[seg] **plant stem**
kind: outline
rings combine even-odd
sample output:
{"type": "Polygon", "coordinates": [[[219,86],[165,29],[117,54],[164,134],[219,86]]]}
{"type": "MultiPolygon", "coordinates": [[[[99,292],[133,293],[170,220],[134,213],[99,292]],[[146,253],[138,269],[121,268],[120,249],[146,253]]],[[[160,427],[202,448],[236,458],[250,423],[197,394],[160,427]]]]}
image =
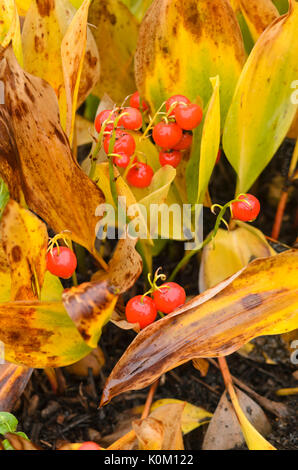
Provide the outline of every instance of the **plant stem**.
{"type": "Polygon", "coordinates": [[[149,391],[148,394],[144,408],[143,412],[142,413],[141,419],[144,419],[148,417],[149,415],[153,400],[156,390],[159,384],[159,379],[157,379],[151,386],[149,391]]]}

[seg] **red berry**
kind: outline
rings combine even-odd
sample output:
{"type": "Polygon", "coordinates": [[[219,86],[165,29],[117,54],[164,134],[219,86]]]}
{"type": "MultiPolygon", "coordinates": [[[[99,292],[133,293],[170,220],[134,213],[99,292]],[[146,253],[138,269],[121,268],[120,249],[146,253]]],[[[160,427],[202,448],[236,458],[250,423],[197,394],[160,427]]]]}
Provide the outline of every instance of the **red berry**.
{"type": "Polygon", "coordinates": [[[260,210],[260,203],[258,199],[254,196],[249,194],[239,196],[239,201],[232,203],[231,208],[232,215],[233,219],[240,220],[246,222],[250,222],[256,219],[259,214],[260,210]]]}
{"type": "Polygon", "coordinates": [[[160,164],[163,166],[168,165],[172,165],[175,169],[179,164],[181,162],[182,156],[180,151],[177,151],[173,150],[175,151],[170,151],[168,152],[164,151],[160,152],[159,157],[160,164]]]}
{"type": "Polygon", "coordinates": [[[160,287],[153,293],[153,297],[157,310],[158,310],[165,314],[168,314],[172,312],[177,308],[184,304],[186,299],[186,294],[184,289],[179,284],[172,282],[167,282],[160,287]]]}
{"type": "Polygon", "coordinates": [[[186,96],[182,95],[173,95],[173,96],[169,98],[166,102],[166,111],[168,112],[170,109],[173,104],[174,106],[174,103],[177,103],[175,107],[173,109],[170,114],[170,116],[174,116],[174,111],[179,104],[189,104],[190,102],[190,101],[186,96]]]}
{"type": "Polygon", "coordinates": [[[142,188],[148,187],[151,183],[154,173],[152,168],[148,165],[144,163],[140,162],[136,162],[129,170],[127,174],[127,180],[130,185],[135,187],[142,188]]]}
{"type": "Polygon", "coordinates": [[[110,140],[112,136],[112,134],[109,135],[105,138],[104,143],[104,149],[107,154],[111,153],[120,154],[124,154],[130,157],[134,154],[136,147],[135,141],[133,137],[129,134],[128,134],[121,130],[116,130],[116,138],[115,142],[114,147],[111,152],[109,152],[109,148],[110,140]]]}
{"type": "Polygon", "coordinates": [[[177,124],[173,123],[167,123],[161,122],[155,126],[153,130],[153,138],[156,144],[161,147],[168,149],[172,148],[179,143],[182,137],[182,130],[177,124]]]}
{"type": "Polygon", "coordinates": [[[134,297],[130,299],[126,306],[126,310],[125,312],[127,321],[130,323],[139,323],[141,330],[147,326],[155,321],[157,314],[157,310],[154,301],[149,297],[140,295],[134,297]]]}
{"type": "Polygon", "coordinates": [[[174,147],[173,146],[173,150],[186,150],[190,148],[192,144],[193,138],[192,134],[188,133],[189,132],[184,132],[182,138],[178,144],[174,147]]]}
{"type": "Polygon", "coordinates": [[[193,103],[189,103],[191,104],[185,105],[177,106],[174,111],[176,122],[182,129],[187,130],[191,130],[197,127],[201,123],[203,116],[203,111],[201,107],[193,103]]]}
{"type": "Polygon", "coordinates": [[[137,130],[141,128],[143,123],[143,120],[141,112],[137,109],[131,107],[129,108],[124,108],[121,114],[123,114],[119,121],[119,126],[123,126],[125,129],[130,130],[137,130]]]}
{"type": "Polygon", "coordinates": [[[99,445],[94,442],[90,441],[86,442],[85,442],[77,449],[80,450],[102,450],[102,449],[99,445]]]}
{"type": "MultiPolygon", "coordinates": [[[[129,103],[132,108],[140,109],[140,103],[141,99],[140,97],[140,93],[137,91],[131,96],[130,101],[129,103]]],[[[146,111],[148,108],[148,107],[147,103],[143,100],[142,101],[142,111],[146,111]]]]}
{"type": "Polygon", "coordinates": [[[222,152],[220,148],[218,151],[216,162],[216,164],[218,164],[221,158],[222,152]]]}
{"type": "Polygon", "coordinates": [[[47,265],[47,270],[54,275],[62,278],[67,279],[71,277],[75,271],[77,266],[77,259],[73,251],[66,247],[54,247],[52,251],[47,253],[47,259],[46,257],[47,265]]]}
{"type": "Polygon", "coordinates": [[[105,130],[109,131],[113,130],[114,126],[113,122],[117,118],[116,113],[111,110],[105,110],[100,113],[97,116],[95,120],[95,128],[98,133],[101,131],[102,126],[104,122],[108,119],[108,121],[113,121],[112,123],[106,124],[105,129],[105,130]]]}
{"type": "Polygon", "coordinates": [[[114,156],[113,159],[113,163],[119,167],[123,168],[127,168],[127,165],[128,167],[130,161],[130,157],[128,155],[124,154],[118,154],[118,156],[114,156]]]}

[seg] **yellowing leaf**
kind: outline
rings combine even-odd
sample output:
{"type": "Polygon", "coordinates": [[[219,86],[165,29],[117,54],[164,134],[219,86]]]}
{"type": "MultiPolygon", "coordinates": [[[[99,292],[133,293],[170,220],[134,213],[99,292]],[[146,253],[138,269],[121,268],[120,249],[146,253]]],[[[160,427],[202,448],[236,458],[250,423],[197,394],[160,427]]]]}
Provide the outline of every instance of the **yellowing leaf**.
{"type": "Polygon", "coordinates": [[[22,66],[23,61],[22,44],[21,40],[20,25],[18,13],[16,5],[14,0],[1,0],[0,7],[1,5],[0,18],[0,43],[3,47],[7,47],[11,40],[13,47],[16,57],[22,66]]]}
{"type": "Polygon", "coordinates": [[[66,96],[67,110],[66,123],[65,125],[66,133],[69,138],[70,143],[72,143],[73,135],[73,131],[76,111],[80,82],[86,49],[87,37],[87,25],[90,0],[84,0],[83,4],[75,14],[66,32],[61,44],[61,52],[64,81],[66,96]]]}
{"type": "MultiPolygon", "coordinates": [[[[64,230],[70,231],[72,239],[85,247],[101,261],[94,248],[95,228],[98,219],[95,214],[97,206],[104,201],[103,194],[89,178],[83,172],[72,155],[68,140],[60,125],[57,101],[54,92],[50,86],[39,78],[28,74],[21,69],[10,47],[3,52],[0,75],[5,85],[5,105],[10,116],[11,122],[7,124],[8,115],[4,114],[2,125],[10,131],[8,138],[14,145],[10,153],[3,152],[4,157],[0,164],[0,172],[7,183],[11,194],[16,192],[15,185],[19,184],[19,192],[23,192],[28,206],[41,217],[58,233],[64,230]],[[6,171],[11,166],[11,172],[6,171]]],[[[4,140],[0,145],[6,145],[4,140]]]]}
{"type": "Polygon", "coordinates": [[[275,20],[279,17],[279,13],[277,9],[274,5],[271,0],[239,0],[240,9],[245,19],[252,37],[255,42],[265,29],[275,20]]]}
{"type": "Polygon", "coordinates": [[[210,178],[217,159],[220,143],[220,97],[219,92],[220,88],[219,77],[210,79],[213,87],[213,93],[207,108],[203,124],[194,131],[194,138],[191,155],[186,174],[188,199],[190,203],[198,204],[202,204],[204,201],[210,178]]]}
{"type": "Polygon", "coordinates": [[[131,11],[140,22],[143,18],[150,5],[151,5],[153,0],[121,0],[131,11]]]}
{"type": "Polygon", "coordinates": [[[295,116],[298,106],[292,102],[291,98],[293,91],[291,85],[298,75],[298,65],[297,61],[298,47],[296,36],[298,21],[298,6],[297,2],[293,2],[289,14],[277,20],[262,34],[250,55],[241,75],[229,112],[224,131],[223,141],[225,153],[238,175],[238,186],[237,193],[246,192],[251,186],[271,159],[286,135],[295,116]]]}
{"type": "Polygon", "coordinates": [[[174,399],[161,399],[155,402],[154,402],[150,410],[153,411],[160,407],[164,405],[178,403],[184,403],[184,407],[182,415],[181,426],[183,434],[187,434],[202,425],[208,423],[213,415],[204,409],[193,405],[189,403],[174,399]]]}
{"type": "Polygon", "coordinates": [[[126,6],[119,0],[94,0],[91,5],[89,16],[89,23],[97,27],[92,30],[94,35],[99,52],[101,61],[101,76],[100,80],[93,90],[93,94],[97,95],[100,99],[105,92],[117,103],[122,103],[126,96],[133,93],[136,87],[134,78],[133,63],[133,57],[135,52],[138,35],[138,23],[136,19],[126,6]]]}
{"type": "Polygon", "coordinates": [[[177,93],[184,94],[194,101],[199,95],[206,106],[212,94],[212,88],[209,78],[219,75],[221,86],[221,110],[223,123],[246,57],[243,42],[237,20],[229,3],[225,0],[206,0],[198,2],[194,0],[185,1],[155,0],[146,15],[141,25],[138,46],[135,59],[136,80],[139,90],[149,103],[152,109],[158,109],[163,102],[170,96],[177,93]]]}
{"type": "Polygon", "coordinates": [[[7,363],[5,364],[0,364],[0,407],[1,411],[8,411],[12,410],[15,404],[19,397],[23,392],[30,378],[32,373],[32,369],[25,367],[20,366],[16,366],[12,364],[7,363]]]}
{"type": "Polygon", "coordinates": [[[216,236],[213,241],[204,248],[200,268],[200,293],[212,287],[231,276],[257,258],[272,256],[276,253],[270,246],[265,237],[259,230],[246,224],[244,224],[234,230],[228,231],[220,228],[216,236]]]}
{"type": "Polygon", "coordinates": [[[15,201],[10,200],[4,212],[0,227],[1,238],[11,271],[11,299],[17,300],[24,299],[28,300],[36,298],[40,288],[43,284],[46,267],[46,256],[48,241],[48,236],[45,224],[29,211],[21,208],[15,201]]]}
{"type": "MultiPolygon", "coordinates": [[[[32,0],[31,4],[23,25],[22,36],[24,55],[24,67],[26,71],[47,81],[54,89],[58,98],[62,125],[65,131],[66,126],[67,110],[71,103],[75,109],[77,100],[73,100],[73,92],[78,85],[77,80],[80,75],[79,70],[82,57],[82,49],[84,49],[83,32],[77,36],[79,40],[72,38],[70,47],[66,48],[67,37],[76,35],[77,28],[88,8],[85,0],[82,10],[78,11],[66,0],[54,0],[48,3],[41,0],[32,0]],[[64,81],[66,66],[68,70],[66,76],[68,83],[64,81]],[[76,15],[75,23],[71,22],[76,15]],[[66,56],[67,48],[70,55],[66,56]],[[61,43],[65,37],[64,45],[61,43]]],[[[86,50],[78,95],[78,106],[82,103],[93,88],[99,77],[99,60],[98,51],[91,31],[87,29],[87,41],[86,50]]]]}
{"type": "Polygon", "coordinates": [[[30,6],[31,0],[15,0],[15,2],[17,6],[18,12],[20,16],[25,16],[30,6]]]}
{"type": "Polygon", "coordinates": [[[272,0],[273,4],[276,6],[280,13],[280,14],[284,14],[288,12],[289,8],[289,0],[272,0]]]}
{"type": "Polygon", "coordinates": [[[279,334],[296,329],[298,324],[298,305],[297,301],[298,285],[297,277],[298,267],[298,251],[292,250],[276,256],[257,260],[227,280],[197,297],[172,313],[142,330],[128,348],[112,372],[103,391],[102,404],[106,403],[119,393],[148,386],[164,373],[177,365],[197,357],[213,357],[231,354],[253,338],[264,335],[279,334]]]}

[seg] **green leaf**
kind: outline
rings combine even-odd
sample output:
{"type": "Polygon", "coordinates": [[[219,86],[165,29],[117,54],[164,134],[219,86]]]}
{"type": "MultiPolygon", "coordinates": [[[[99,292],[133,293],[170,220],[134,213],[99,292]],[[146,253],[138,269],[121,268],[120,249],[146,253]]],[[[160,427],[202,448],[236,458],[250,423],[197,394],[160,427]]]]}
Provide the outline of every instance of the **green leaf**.
{"type": "Polygon", "coordinates": [[[4,435],[8,432],[15,432],[17,428],[18,422],[18,421],[15,417],[15,416],[10,413],[6,412],[0,412],[0,434],[4,435]]]}
{"type": "Polygon", "coordinates": [[[223,138],[223,142],[225,153],[238,175],[238,184],[237,193],[246,193],[272,158],[288,132],[296,113],[298,106],[292,99],[293,89],[293,82],[298,78],[298,64],[297,60],[298,52],[297,32],[298,24],[298,4],[293,2],[289,14],[276,20],[261,36],[257,42],[243,70],[227,117],[223,138]]]}
{"type": "Polygon", "coordinates": [[[218,153],[220,142],[220,97],[219,90],[220,86],[219,77],[210,79],[213,87],[213,94],[206,110],[203,124],[195,130],[192,151],[186,174],[188,198],[190,203],[203,203],[218,153]]]}

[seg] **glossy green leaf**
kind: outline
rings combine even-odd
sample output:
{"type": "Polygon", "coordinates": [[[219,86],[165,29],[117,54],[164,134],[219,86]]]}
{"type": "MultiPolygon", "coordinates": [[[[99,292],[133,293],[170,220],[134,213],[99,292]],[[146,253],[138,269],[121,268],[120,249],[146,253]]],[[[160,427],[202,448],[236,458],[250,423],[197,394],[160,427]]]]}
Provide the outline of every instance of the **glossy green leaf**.
{"type": "Polygon", "coordinates": [[[298,6],[297,2],[293,2],[289,14],[276,20],[261,36],[255,46],[243,70],[228,114],[224,131],[223,142],[225,153],[238,175],[238,182],[237,193],[247,192],[262,171],[266,167],[287,134],[298,108],[298,104],[294,104],[292,97],[293,91],[292,84],[298,75],[298,64],[297,60],[298,52],[297,32],[298,24],[298,6]]]}
{"type": "Polygon", "coordinates": [[[202,204],[204,201],[209,182],[218,154],[220,142],[220,88],[219,77],[211,79],[213,89],[213,93],[205,113],[205,117],[201,126],[194,131],[194,139],[189,163],[187,167],[186,177],[188,197],[189,202],[195,204],[202,204]]]}

